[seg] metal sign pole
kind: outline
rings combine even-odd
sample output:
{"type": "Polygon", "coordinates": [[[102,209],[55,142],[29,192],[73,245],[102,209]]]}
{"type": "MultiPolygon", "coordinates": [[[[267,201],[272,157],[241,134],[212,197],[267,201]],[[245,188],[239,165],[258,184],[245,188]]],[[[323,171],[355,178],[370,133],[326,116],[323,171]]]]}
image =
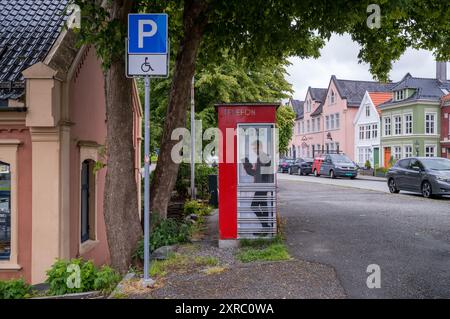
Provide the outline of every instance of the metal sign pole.
{"type": "Polygon", "coordinates": [[[194,200],[196,199],[195,180],[195,113],[194,92],[194,76],[192,77],[191,90],[191,107],[190,111],[191,115],[191,199],[194,200]]]}
{"type": "Polygon", "coordinates": [[[144,283],[143,281],[144,286],[149,286],[153,285],[154,281],[150,278],[149,274],[150,256],[150,249],[149,245],[150,239],[150,166],[150,118],[150,77],[146,75],[144,79],[145,83],[145,100],[144,123],[145,132],[144,135],[144,166],[144,214],[144,283]]]}

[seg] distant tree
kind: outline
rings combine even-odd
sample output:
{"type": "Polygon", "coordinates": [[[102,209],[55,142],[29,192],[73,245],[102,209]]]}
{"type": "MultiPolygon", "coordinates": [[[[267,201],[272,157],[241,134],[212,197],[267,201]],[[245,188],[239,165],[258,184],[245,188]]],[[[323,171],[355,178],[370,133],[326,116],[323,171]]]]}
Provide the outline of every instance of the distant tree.
{"type": "Polygon", "coordinates": [[[293,130],[295,123],[295,113],[292,108],[288,105],[283,105],[278,108],[277,113],[277,125],[279,137],[279,154],[283,154],[287,153],[288,149],[289,142],[291,139],[293,134],[293,130]]]}

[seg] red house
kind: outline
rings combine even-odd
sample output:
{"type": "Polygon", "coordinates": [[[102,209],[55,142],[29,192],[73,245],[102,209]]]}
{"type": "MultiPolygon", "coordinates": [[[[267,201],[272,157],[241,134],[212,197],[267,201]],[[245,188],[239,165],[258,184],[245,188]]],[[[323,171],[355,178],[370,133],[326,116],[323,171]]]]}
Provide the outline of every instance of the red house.
{"type": "Polygon", "coordinates": [[[450,160],[450,93],[441,98],[441,147],[442,157],[449,158],[450,160]]]}

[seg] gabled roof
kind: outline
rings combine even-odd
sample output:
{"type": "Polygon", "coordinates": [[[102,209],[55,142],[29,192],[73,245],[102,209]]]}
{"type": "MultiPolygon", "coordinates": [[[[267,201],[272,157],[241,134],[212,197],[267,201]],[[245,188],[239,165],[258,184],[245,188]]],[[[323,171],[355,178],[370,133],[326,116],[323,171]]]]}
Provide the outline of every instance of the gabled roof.
{"type": "Polygon", "coordinates": [[[409,72],[396,85],[392,87],[392,92],[405,89],[414,89],[415,91],[411,96],[406,99],[399,101],[393,101],[392,99],[380,105],[381,108],[405,103],[406,102],[413,102],[419,100],[423,100],[435,102],[439,102],[441,97],[449,93],[450,91],[450,81],[442,81],[432,78],[421,78],[413,77],[409,72]]]}
{"type": "Polygon", "coordinates": [[[378,106],[392,99],[393,94],[390,92],[368,92],[369,96],[373,103],[379,113],[381,113],[381,112],[378,106]]]}
{"type": "Polygon", "coordinates": [[[294,99],[290,99],[290,102],[296,115],[296,119],[298,119],[303,118],[304,112],[304,101],[302,101],[294,99]]]}
{"type": "Polygon", "coordinates": [[[33,1],[23,0],[0,0],[0,99],[17,99],[24,94],[24,89],[22,71],[38,62],[43,61],[49,52],[55,42],[61,31],[66,18],[64,13],[68,0],[37,0],[33,1]]]}
{"type": "Polygon", "coordinates": [[[334,81],[336,87],[341,98],[347,99],[347,107],[359,107],[366,91],[371,92],[390,92],[391,88],[396,84],[392,83],[383,83],[375,81],[368,81],[350,80],[338,79],[333,74],[330,81],[334,81]]]}
{"type": "Polygon", "coordinates": [[[327,90],[326,88],[317,88],[309,87],[308,89],[309,93],[310,91],[311,99],[315,101],[319,101],[323,102],[326,96],[327,90]]]}
{"type": "Polygon", "coordinates": [[[321,114],[323,110],[323,102],[321,102],[319,106],[316,108],[317,109],[313,111],[310,116],[312,117],[317,116],[321,114]]]}

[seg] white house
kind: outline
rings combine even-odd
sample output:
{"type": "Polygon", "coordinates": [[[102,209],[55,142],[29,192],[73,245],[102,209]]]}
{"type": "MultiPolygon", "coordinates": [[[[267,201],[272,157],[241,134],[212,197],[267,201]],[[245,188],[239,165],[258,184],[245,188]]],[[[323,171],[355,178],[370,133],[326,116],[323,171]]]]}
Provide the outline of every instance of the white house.
{"type": "Polygon", "coordinates": [[[393,94],[389,92],[370,92],[366,91],[354,120],[355,152],[355,161],[360,167],[364,166],[367,160],[370,162],[372,168],[376,166],[380,166],[380,115],[379,105],[391,99],[393,94]]]}

